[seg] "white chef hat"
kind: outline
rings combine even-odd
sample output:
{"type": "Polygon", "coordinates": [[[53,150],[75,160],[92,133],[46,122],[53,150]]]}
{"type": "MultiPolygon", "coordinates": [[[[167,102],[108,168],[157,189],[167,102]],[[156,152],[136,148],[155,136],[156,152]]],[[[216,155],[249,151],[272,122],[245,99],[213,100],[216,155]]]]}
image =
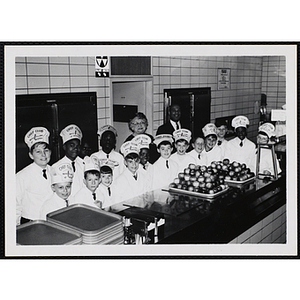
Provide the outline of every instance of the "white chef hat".
{"type": "Polygon", "coordinates": [[[139,148],[139,150],[143,148],[148,148],[149,150],[149,144],[151,143],[151,139],[148,135],[144,134],[140,134],[138,135],[131,140],[133,142],[137,144],[139,148]]]}
{"type": "Polygon", "coordinates": [[[103,126],[99,129],[97,133],[98,133],[98,134],[101,139],[102,134],[107,131],[109,131],[113,132],[116,137],[117,137],[117,131],[113,126],[109,125],[105,125],[103,126]]]}
{"type": "Polygon", "coordinates": [[[40,142],[44,142],[48,144],[49,144],[49,137],[50,133],[49,132],[46,128],[42,127],[34,127],[29,131],[26,133],[24,140],[25,142],[29,148],[30,150],[35,143],[40,142]]]}
{"type": "Polygon", "coordinates": [[[71,124],[66,127],[61,131],[60,136],[62,137],[63,143],[63,144],[70,140],[74,139],[78,139],[81,141],[83,134],[82,136],[82,132],[80,129],[77,125],[71,124]]]}
{"type": "Polygon", "coordinates": [[[265,123],[258,127],[258,132],[264,132],[270,139],[273,136],[275,136],[275,126],[271,123],[265,123]]]}
{"type": "Polygon", "coordinates": [[[171,145],[173,144],[174,140],[171,134],[159,134],[161,135],[157,135],[154,140],[155,145],[156,143],[157,148],[161,142],[166,141],[171,143],[171,145]]]}
{"type": "Polygon", "coordinates": [[[202,133],[203,131],[204,137],[205,137],[212,134],[217,136],[217,128],[215,124],[213,123],[210,123],[206,124],[202,129],[202,133]]]}
{"type": "Polygon", "coordinates": [[[191,139],[191,131],[187,129],[178,129],[173,132],[173,136],[176,143],[177,140],[183,139],[185,140],[189,143],[191,139]]]}
{"type": "Polygon", "coordinates": [[[123,156],[126,157],[128,154],[133,153],[139,154],[139,148],[137,144],[131,141],[129,141],[125,142],[125,143],[121,145],[120,150],[123,156]]]}
{"type": "Polygon", "coordinates": [[[232,119],[232,128],[233,126],[236,130],[236,128],[241,127],[247,128],[247,127],[249,124],[249,119],[247,117],[243,116],[236,116],[236,117],[232,119]]]}
{"type": "Polygon", "coordinates": [[[84,157],[84,169],[85,173],[87,171],[95,170],[100,172],[100,163],[97,157],[92,155],[91,157],[87,156],[84,157]]]}
{"type": "Polygon", "coordinates": [[[72,182],[74,174],[71,164],[67,163],[63,163],[50,168],[51,169],[51,173],[50,171],[51,177],[51,184],[67,182],[72,182]]]}

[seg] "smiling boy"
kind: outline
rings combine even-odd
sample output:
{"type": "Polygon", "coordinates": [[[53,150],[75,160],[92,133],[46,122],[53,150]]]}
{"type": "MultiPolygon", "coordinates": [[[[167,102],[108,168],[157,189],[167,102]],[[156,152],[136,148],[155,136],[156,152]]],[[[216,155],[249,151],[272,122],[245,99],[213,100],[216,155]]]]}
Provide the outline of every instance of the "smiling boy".
{"type": "Polygon", "coordinates": [[[153,190],[167,186],[173,181],[176,176],[177,178],[178,170],[178,164],[174,161],[169,159],[172,153],[173,147],[173,139],[172,135],[168,134],[162,134],[156,136],[154,142],[161,157],[153,164],[153,169],[152,188],[153,190]]]}
{"type": "Polygon", "coordinates": [[[48,164],[51,157],[51,151],[49,147],[49,131],[43,127],[33,127],[25,136],[25,142],[29,149],[29,156],[33,161],[32,163],[20,171],[16,175],[16,223],[17,225],[25,223],[29,221],[39,219],[39,215],[40,209],[46,199],[52,195],[50,176],[50,167],[48,164]]]}
{"type": "Polygon", "coordinates": [[[84,186],[75,194],[74,199],[74,203],[80,203],[88,205],[94,207],[102,208],[103,201],[98,192],[98,188],[101,181],[100,174],[100,168],[98,159],[95,157],[87,157],[87,155],[84,159],[84,176],[83,180],[84,186]]]}
{"type": "Polygon", "coordinates": [[[65,152],[65,156],[53,165],[54,167],[63,163],[69,163],[72,167],[74,174],[72,189],[71,195],[73,196],[82,188],[83,184],[82,179],[84,175],[84,166],[83,159],[79,157],[81,140],[83,135],[80,129],[77,125],[71,124],[66,127],[61,131],[60,135],[62,139],[63,144],[63,148],[65,152]]]}
{"type": "Polygon", "coordinates": [[[71,201],[70,197],[72,188],[72,181],[74,173],[71,165],[67,163],[63,163],[51,168],[51,186],[53,193],[51,197],[45,201],[41,208],[40,213],[40,219],[45,220],[48,213],[52,212],[59,209],[69,206],[71,201]]]}
{"type": "Polygon", "coordinates": [[[150,186],[145,173],[139,171],[139,167],[140,165],[139,148],[137,144],[131,141],[123,143],[120,149],[121,152],[124,157],[125,170],[123,172],[114,182],[114,187],[116,187],[116,192],[115,201],[120,202],[135,197],[144,193],[150,190],[150,186]]]}

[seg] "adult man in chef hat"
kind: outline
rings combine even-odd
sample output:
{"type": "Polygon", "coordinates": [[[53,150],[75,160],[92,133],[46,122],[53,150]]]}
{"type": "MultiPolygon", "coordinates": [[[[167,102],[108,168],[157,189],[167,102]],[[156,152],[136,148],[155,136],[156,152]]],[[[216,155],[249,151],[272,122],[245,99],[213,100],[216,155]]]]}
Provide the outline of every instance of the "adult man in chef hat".
{"type": "Polygon", "coordinates": [[[131,141],[127,141],[121,146],[120,150],[124,158],[124,163],[126,167],[122,174],[117,177],[113,183],[116,190],[115,199],[117,202],[121,202],[125,200],[129,199],[142,194],[150,190],[150,186],[145,172],[141,172],[140,168],[139,145],[131,141]]]}
{"type": "Polygon", "coordinates": [[[180,130],[175,130],[173,133],[174,140],[175,140],[174,144],[176,149],[176,152],[170,156],[170,159],[175,161],[178,165],[179,170],[177,172],[181,172],[191,164],[196,164],[196,160],[191,155],[187,153],[187,151],[190,145],[191,137],[191,131],[187,129],[178,129],[180,130]]]}
{"type": "Polygon", "coordinates": [[[60,135],[62,139],[63,143],[63,148],[65,152],[65,156],[53,165],[54,167],[58,164],[67,163],[71,164],[74,174],[71,196],[73,196],[81,189],[83,185],[84,171],[84,163],[83,159],[79,157],[80,147],[82,137],[83,137],[81,129],[75,124],[71,124],[66,127],[61,131],[60,135]]]}
{"type": "MultiPolygon", "coordinates": [[[[270,148],[266,147],[261,147],[260,150],[260,157],[259,168],[258,172],[261,174],[268,175],[273,175],[275,174],[273,161],[272,151],[270,148]]],[[[258,146],[259,144],[264,145],[269,143],[270,139],[274,136],[275,136],[275,126],[271,123],[268,122],[263,124],[258,128],[257,142],[258,146]]],[[[275,157],[276,166],[277,168],[277,172],[280,173],[281,169],[277,157],[275,157]]],[[[257,161],[257,156],[258,154],[256,153],[254,164],[255,165],[255,169],[256,171],[257,161]]]]}
{"type": "Polygon", "coordinates": [[[202,131],[204,135],[204,142],[205,146],[204,147],[204,151],[205,165],[209,165],[214,161],[219,161],[223,159],[222,150],[217,144],[217,127],[212,123],[207,123],[202,129],[202,131]]]}
{"type": "Polygon", "coordinates": [[[224,153],[224,158],[228,158],[231,162],[236,161],[240,163],[244,163],[250,168],[253,173],[255,168],[253,164],[253,160],[255,156],[255,144],[247,138],[247,129],[249,125],[249,119],[245,116],[237,116],[232,119],[232,127],[235,129],[236,137],[229,141],[226,145],[224,153]]]}
{"type": "Polygon", "coordinates": [[[25,135],[24,140],[29,149],[29,156],[33,162],[21,170],[16,175],[16,224],[19,225],[29,221],[39,219],[40,209],[46,199],[52,195],[50,176],[50,167],[48,164],[51,157],[51,150],[49,146],[49,131],[44,127],[33,127],[25,135]]]}
{"type": "Polygon", "coordinates": [[[100,163],[100,166],[105,165],[109,165],[113,170],[113,175],[115,179],[122,173],[124,169],[123,156],[115,150],[116,146],[117,130],[113,126],[109,125],[104,125],[98,130],[100,149],[96,152],[91,155],[97,157],[100,163]]]}
{"type": "Polygon", "coordinates": [[[40,218],[45,221],[48,213],[52,212],[65,207],[68,207],[72,200],[70,196],[71,194],[73,177],[74,173],[71,164],[67,163],[61,163],[51,167],[51,186],[53,193],[51,197],[47,199],[41,208],[40,213],[40,218]]]}

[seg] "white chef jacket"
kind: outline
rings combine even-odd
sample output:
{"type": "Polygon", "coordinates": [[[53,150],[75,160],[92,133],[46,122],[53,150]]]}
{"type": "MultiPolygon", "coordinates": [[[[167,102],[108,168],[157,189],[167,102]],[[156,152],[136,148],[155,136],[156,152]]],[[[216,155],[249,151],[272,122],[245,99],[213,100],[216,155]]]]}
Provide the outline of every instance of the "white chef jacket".
{"type": "Polygon", "coordinates": [[[154,190],[159,188],[166,187],[171,183],[175,180],[174,179],[178,176],[178,165],[174,160],[168,159],[168,164],[169,168],[167,168],[166,162],[167,160],[161,157],[153,164],[153,170],[152,189],[154,190]]]}
{"type": "Polygon", "coordinates": [[[47,180],[43,176],[42,168],[34,162],[29,165],[20,171],[16,175],[16,222],[18,226],[20,223],[20,218],[23,217],[28,219],[35,220],[39,219],[41,207],[48,197],[49,199],[53,192],[51,188],[50,167],[49,165],[46,166],[46,170],[47,180]]]}
{"type": "Polygon", "coordinates": [[[171,160],[175,161],[178,165],[178,172],[176,173],[183,172],[184,169],[188,167],[190,163],[197,164],[196,160],[189,154],[187,153],[183,155],[178,155],[178,153],[176,152],[170,156],[170,160],[171,160]]]}
{"type": "Polygon", "coordinates": [[[108,166],[113,166],[113,174],[115,180],[124,170],[125,168],[124,162],[124,159],[122,155],[114,150],[113,150],[108,154],[107,154],[102,150],[99,151],[94,153],[90,156],[95,156],[99,159],[100,163],[101,166],[105,164],[110,165],[108,166]]]}
{"type": "Polygon", "coordinates": [[[206,162],[205,165],[208,166],[214,161],[221,161],[223,158],[222,154],[222,150],[219,146],[215,145],[210,151],[206,152],[205,148],[203,151],[205,154],[205,158],[206,162]]]}
{"type": "Polygon", "coordinates": [[[253,164],[256,150],[255,148],[255,144],[253,142],[246,138],[242,141],[244,146],[240,147],[241,140],[237,137],[235,137],[235,138],[231,140],[226,144],[224,158],[228,158],[231,162],[236,161],[240,163],[244,163],[250,168],[252,172],[255,172],[255,168],[253,164]]]}
{"type": "MultiPolygon", "coordinates": [[[[73,197],[83,186],[85,186],[83,181],[84,179],[84,161],[78,155],[75,160],[75,171],[74,176],[72,182],[71,196],[73,197]]],[[[59,165],[62,163],[69,163],[72,167],[72,162],[68,157],[64,156],[64,157],[51,166],[54,167],[57,165],[59,165]]]]}
{"type": "MultiPolygon", "coordinates": [[[[46,215],[49,213],[65,207],[67,207],[67,201],[61,198],[54,192],[53,191],[53,195],[45,201],[40,210],[40,219],[42,220],[46,220],[46,215]]],[[[72,203],[73,203],[72,198],[68,197],[69,205],[72,203]]]]}
{"type": "Polygon", "coordinates": [[[199,153],[194,149],[187,153],[190,155],[196,160],[198,166],[199,165],[206,165],[206,154],[204,148],[203,150],[200,154],[200,160],[199,157],[199,153]]]}
{"type": "Polygon", "coordinates": [[[225,140],[220,141],[222,142],[221,145],[218,145],[218,141],[220,140],[217,140],[217,146],[221,148],[222,152],[222,156],[224,159],[226,145],[228,142],[228,141],[224,139],[225,140]]]}
{"type": "Polygon", "coordinates": [[[109,185],[110,191],[110,196],[109,194],[108,187],[100,183],[100,184],[97,189],[97,195],[99,195],[99,200],[102,201],[102,208],[110,207],[110,206],[114,204],[114,188],[113,183],[110,187],[109,185]]]}
{"type": "MultiPolygon", "coordinates": [[[[259,172],[261,175],[264,171],[268,171],[272,174],[270,175],[274,175],[274,170],[272,157],[272,153],[271,149],[265,148],[261,148],[260,153],[260,157],[259,172]]],[[[281,170],[278,160],[276,156],[276,163],[278,174],[282,171],[281,170]]],[[[256,171],[256,167],[257,157],[257,153],[254,158],[254,162],[253,162],[255,173],[256,171]]]]}
{"type": "Polygon", "coordinates": [[[133,198],[146,192],[150,190],[149,183],[144,172],[140,172],[139,168],[137,171],[137,180],[135,180],[132,173],[126,168],[123,173],[119,176],[117,178],[113,183],[114,191],[114,202],[117,203],[133,198]]]}
{"type": "MultiPolygon", "coordinates": [[[[95,203],[92,191],[91,191],[85,186],[83,186],[76,194],[74,197],[74,199],[71,204],[85,204],[94,207],[99,208],[95,203]]],[[[99,187],[98,187],[95,192],[96,196],[96,200],[102,201],[101,196],[98,190],[99,187]]]]}
{"type": "Polygon", "coordinates": [[[145,169],[144,169],[142,164],[139,165],[139,171],[142,173],[144,173],[147,179],[147,185],[150,189],[152,187],[153,173],[153,164],[152,164],[148,162],[147,162],[145,166],[147,168],[145,169]]]}

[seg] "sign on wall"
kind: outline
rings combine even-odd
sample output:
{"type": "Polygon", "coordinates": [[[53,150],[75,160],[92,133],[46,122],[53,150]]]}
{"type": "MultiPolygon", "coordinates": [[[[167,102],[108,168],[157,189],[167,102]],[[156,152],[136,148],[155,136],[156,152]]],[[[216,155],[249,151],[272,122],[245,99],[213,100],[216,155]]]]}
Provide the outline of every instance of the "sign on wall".
{"type": "Polygon", "coordinates": [[[229,68],[219,68],[218,71],[218,90],[226,89],[230,89],[230,73],[231,69],[229,68]]]}
{"type": "Polygon", "coordinates": [[[96,56],[95,61],[95,77],[109,77],[109,70],[110,68],[109,64],[109,60],[108,56],[96,56]]]}

